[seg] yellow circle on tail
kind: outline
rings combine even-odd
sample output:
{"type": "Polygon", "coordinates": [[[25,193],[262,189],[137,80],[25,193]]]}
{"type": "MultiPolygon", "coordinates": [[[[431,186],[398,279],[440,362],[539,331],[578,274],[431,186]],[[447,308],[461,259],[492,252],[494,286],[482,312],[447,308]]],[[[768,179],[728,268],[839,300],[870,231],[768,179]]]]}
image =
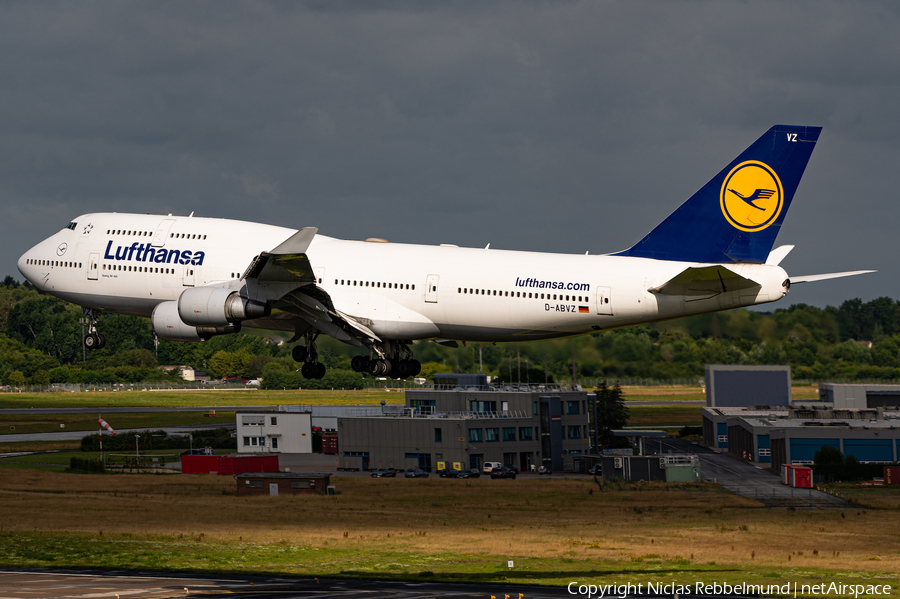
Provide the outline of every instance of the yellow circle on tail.
{"type": "Polygon", "coordinates": [[[723,215],[735,228],[749,232],[761,231],[771,225],[778,217],[783,205],[783,189],[779,178],[773,169],[760,161],[745,161],[734,167],[724,179],[720,193],[720,204],[723,215]]]}

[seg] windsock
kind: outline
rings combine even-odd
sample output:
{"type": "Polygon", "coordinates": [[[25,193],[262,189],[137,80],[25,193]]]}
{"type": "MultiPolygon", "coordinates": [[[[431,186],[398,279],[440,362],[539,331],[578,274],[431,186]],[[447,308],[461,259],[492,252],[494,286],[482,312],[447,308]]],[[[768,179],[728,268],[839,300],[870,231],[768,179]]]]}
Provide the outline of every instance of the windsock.
{"type": "Polygon", "coordinates": [[[113,428],[104,420],[100,417],[98,420],[100,426],[104,428],[109,431],[112,435],[116,435],[117,434],[113,428]]]}

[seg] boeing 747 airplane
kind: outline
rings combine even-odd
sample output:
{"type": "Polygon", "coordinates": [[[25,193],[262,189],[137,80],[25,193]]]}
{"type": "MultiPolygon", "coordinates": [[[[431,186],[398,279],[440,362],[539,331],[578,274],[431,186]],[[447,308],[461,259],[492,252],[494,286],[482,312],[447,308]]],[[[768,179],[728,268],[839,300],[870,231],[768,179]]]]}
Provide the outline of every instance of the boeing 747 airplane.
{"type": "Polygon", "coordinates": [[[378,238],[352,242],[319,235],[316,228],[295,229],[224,219],[109,213],[84,214],[26,252],[18,261],[19,272],[38,289],[81,306],[92,322],[85,346],[99,348],[106,343],[97,327],[102,311],[149,317],[158,338],[197,342],[250,327],[293,332],[293,354],[306,378],[322,378],[326,367],[318,362],[315,342],[320,333],[368,350],[351,361],[355,371],[404,378],[419,373],[411,348],[413,340],[507,342],[551,339],[776,301],[787,295],[792,284],[872,272],[861,271],[790,277],[779,264],[794,246],[772,247],[822,128],[778,125],[770,129],[632,248],[608,255],[573,255],[390,243],[378,238]]]}

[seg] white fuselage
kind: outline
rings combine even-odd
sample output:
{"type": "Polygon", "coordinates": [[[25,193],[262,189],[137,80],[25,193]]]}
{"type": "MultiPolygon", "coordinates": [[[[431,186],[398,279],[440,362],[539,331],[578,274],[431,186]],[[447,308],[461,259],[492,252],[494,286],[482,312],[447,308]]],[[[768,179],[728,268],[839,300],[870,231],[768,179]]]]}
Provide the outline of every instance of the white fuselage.
{"type": "MultiPolygon", "coordinates": [[[[758,288],[696,296],[662,295],[650,292],[689,267],[709,265],[608,255],[575,255],[340,240],[317,234],[306,252],[320,288],[330,295],[335,309],[360,321],[383,339],[409,340],[435,338],[492,342],[535,340],[568,336],[778,300],[785,295],[786,272],[781,267],[756,264],[725,264],[726,268],[760,284],[758,288]]],[[[223,219],[106,213],[81,215],[72,228],[66,228],[27,251],[18,262],[19,271],[40,290],[88,308],[148,317],[159,302],[177,300],[184,289],[208,285],[227,286],[267,301],[265,286],[245,287],[240,278],[255,256],[276,247],[295,233],[295,229],[223,219]]],[[[275,316],[246,322],[245,326],[289,330],[293,326],[275,316]]]]}

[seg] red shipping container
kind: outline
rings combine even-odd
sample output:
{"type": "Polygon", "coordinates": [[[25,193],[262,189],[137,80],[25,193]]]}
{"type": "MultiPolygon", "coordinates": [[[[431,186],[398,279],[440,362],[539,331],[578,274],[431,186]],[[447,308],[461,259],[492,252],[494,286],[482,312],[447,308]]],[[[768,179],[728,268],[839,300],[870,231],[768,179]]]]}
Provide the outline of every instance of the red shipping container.
{"type": "Polygon", "coordinates": [[[189,474],[204,474],[218,471],[219,456],[213,455],[185,455],[181,457],[182,473],[189,474]]]}
{"type": "Polygon", "coordinates": [[[278,472],[279,468],[279,460],[277,455],[268,455],[266,456],[239,456],[231,458],[233,466],[231,474],[251,473],[274,472],[278,472]]]}
{"type": "Polygon", "coordinates": [[[231,475],[245,473],[277,472],[279,468],[278,455],[256,456],[220,456],[186,455],[181,457],[182,467],[182,473],[197,473],[201,474],[216,473],[220,475],[231,475]]]}
{"type": "Polygon", "coordinates": [[[884,466],[884,485],[900,485],[900,466],[884,466]]]}
{"type": "Polygon", "coordinates": [[[812,488],[812,468],[803,466],[793,466],[791,470],[791,486],[797,488],[812,488]]]}
{"type": "Polygon", "coordinates": [[[322,435],[322,454],[338,454],[338,435],[322,435]]]}

